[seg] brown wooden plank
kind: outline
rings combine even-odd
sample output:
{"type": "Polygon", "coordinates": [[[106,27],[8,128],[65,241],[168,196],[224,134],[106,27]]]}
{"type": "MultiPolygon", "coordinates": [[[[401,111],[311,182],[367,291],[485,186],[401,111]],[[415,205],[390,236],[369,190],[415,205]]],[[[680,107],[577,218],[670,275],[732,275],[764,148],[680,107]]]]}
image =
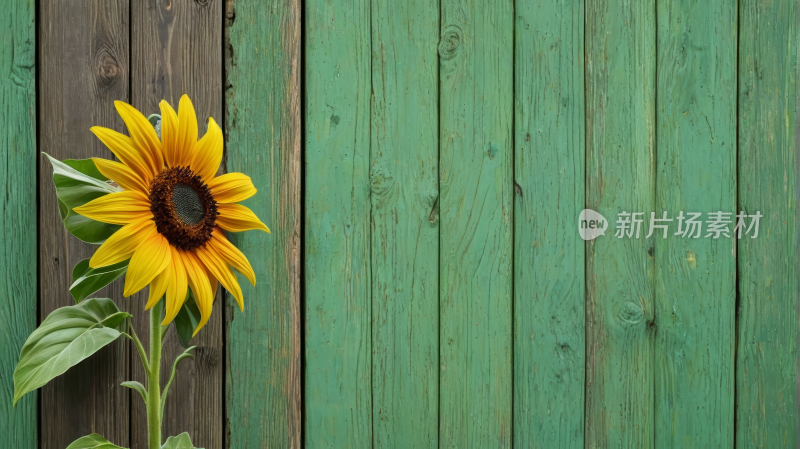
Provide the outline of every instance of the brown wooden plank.
{"type": "MultiPolygon", "coordinates": [[[[187,94],[193,102],[198,118],[200,134],[204,134],[209,117],[222,124],[222,0],[166,1],[134,1],[131,13],[131,39],[132,95],[133,105],[146,115],[159,112],[158,104],[163,98],[176,108],[181,95],[187,94]]],[[[197,346],[195,359],[181,362],[175,382],[171,385],[165,409],[163,432],[164,438],[188,431],[196,447],[219,448],[223,445],[223,308],[222,303],[217,300],[211,319],[191,343],[197,346]]],[[[131,421],[131,448],[146,447],[146,412],[143,402],[137,398],[133,402],[131,421]]],[[[183,350],[174,331],[174,326],[170,326],[169,333],[164,342],[161,377],[165,380],[171,371],[173,361],[183,350]]],[[[137,332],[147,348],[148,334],[148,315],[144,310],[145,300],[135,300],[131,305],[137,332]]],[[[138,360],[134,360],[132,367],[133,379],[144,383],[144,373],[138,360]]]]}
{"type": "MultiPolygon", "coordinates": [[[[113,155],[90,131],[90,126],[99,125],[123,131],[124,125],[112,105],[115,100],[128,101],[129,21],[129,6],[127,0],[96,2],[89,0],[40,2],[39,52],[40,90],[39,124],[39,149],[58,159],[80,159],[96,156],[112,159],[113,155]]],[[[62,449],[79,437],[96,432],[117,444],[128,445],[130,390],[118,385],[128,378],[129,349],[127,341],[121,338],[41,389],[41,448],[62,449]]],[[[56,308],[75,304],[69,292],[72,269],[78,261],[91,256],[95,249],[68,234],[60,220],[50,164],[40,157],[40,221],[39,225],[40,245],[40,321],[56,308]]],[[[94,295],[113,298],[122,309],[128,309],[129,301],[122,298],[122,285],[118,283],[94,295]]]]}
{"type": "Polygon", "coordinates": [[[300,334],[300,164],[301,147],[300,84],[300,0],[284,0],[274,4],[256,0],[228,0],[226,11],[226,140],[228,170],[250,175],[259,193],[245,202],[272,230],[272,234],[255,231],[227,235],[249,259],[257,278],[257,286],[241,283],[246,304],[241,314],[232,299],[226,301],[227,353],[226,363],[227,447],[264,447],[299,448],[301,443],[302,413],[300,356],[302,349],[300,334]]]}

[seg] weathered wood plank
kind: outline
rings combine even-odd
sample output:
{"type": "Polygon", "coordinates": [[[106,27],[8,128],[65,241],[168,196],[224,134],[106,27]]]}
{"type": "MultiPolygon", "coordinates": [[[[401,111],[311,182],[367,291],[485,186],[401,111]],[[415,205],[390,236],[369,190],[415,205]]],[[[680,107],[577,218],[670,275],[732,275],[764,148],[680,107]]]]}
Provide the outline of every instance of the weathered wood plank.
{"type": "Polygon", "coordinates": [[[584,1],[537,0],[533,1],[517,1],[515,22],[515,182],[518,187],[515,198],[514,229],[514,445],[518,447],[583,447],[585,343],[585,246],[575,230],[578,217],[585,205],[584,1]]]}
{"type": "Polygon", "coordinates": [[[513,109],[513,2],[509,0],[483,2],[472,0],[446,0],[441,3],[440,83],[440,320],[440,447],[510,447],[512,440],[512,319],[513,109]]]}
{"type": "Polygon", "coordinates": [[[611,225],[606,234],[587,244],[587,346],[585,439],[587,447],[652,447],[654,442],[653,425],[654,419],[652,357],[652,331],[648,329],[653,319],[653,238],[645,239],[646,233],[618,239],[613,234],[618,212],[643,213],[648,219],[654,206],[655,58],[655,1],[588,0],[586,13],[587,163],[586,191],[588,207],[604,215],[611,225]]]}
{"type": "MultiPolygon", "coordinates": [[[[58,159],[84,159],[94,156],[112,159],[113,155],[89,130],[97,124],[124,132],[124,125],[113,106],[115,100],[128,101],[129,23],[129,4],[127,0],[100,2],[84,0],[74,2],[40,1],[39,52],[39,149],[58,159]]],[[[129,410],[130,390],[118,385],[129,378],[129,345],[125,339],[120,339],[42,388],[40,422],[42,448],[62,449],[80,437],[96,432],[117,444],[129,444],[129,410]]],[[[40,157],[39,204],[40,321],[57,308],[75,304],[68,290],[72,282],[72,269],[77,262],[92,255],[96,248],[69,235],[60,219],[50,163],[40,157]]],[[[96,293],[96,297],[110,297],[124,310],[128,310],[130,301],[123,298],[121,282],[96,293]]]]}
{"type": "MultiPolygon", "coordinates": [[[[132,2],[131,32],[132,104],[145,114],[158,113],[158,104],[163,98],[176,108],[181,95],[186,94],[191,98],[196,111],[201,135],[205,132],[208,117],[213,117],[217,123],[222,123],[222,0],[156,2],[152,1],[132,2]]],[[[208,323],[191,343],[197,345],[194,360],[181,361],[176,380],[170,389],[165,410],[163,430],[164,438],[184,432],[189,432],[194,446],[212,448],[223,446],[224,396],[223,374],[224,366],[223,341],[223,326],[224,302],[218,300],[208,323]]],[[[131,424],[131,447],[146,447],[146,413],[143,402],[133,396],[131,424]]],[[[148,313],[143,311],[146,300],[146,292],[133,299],[131,306],[137,331],[146,348],[148,344],[148,313]]],[[[163,348],[162,379],[168,378],[174,358],[183,352],[172,325],[163,348]]],[[[132,378],[144,383],[144,373],[138,360],[132,359],[132,378]]]]}
{"type": "Polygon", "coordinates": [[[306,0],[305,5],[305,153],[305,346],[305,443],[307,447],[369,447],[372,443],[370,244],[370,100],[371,92],[370,1],[306,0]]]}
{"type": "Polygon", "coordinates": [[[438,301],[439,233],[438,218],[434,210],[438,197],[438,78],[439,2],[429,0],[414,0],[399,3],[388,0],[372,0],[372,86],[370,179],[372,190],[372,357],[374,445],[378,447],[415,448],[436,448],[438,440],[438,387],[439,305],[438,301]]]}
{"type": "Polygon", "coordinates": [[[798,291],[796,240],[798,236],[797,222],[796,137],[797,56],[798,32],[797,14],[800,7],[795,0],[765,1],[741,0],[740,7],[738,127],[739,137],[739,210],[749,214],[761,213],[758,237],[744,236],[738,243],[739,305],[736,371],[736,443],[738,447],[795,447],[797,443],[797,417],[796,354],[798,291]]]}
{"type": "Polygon", "coordinates": [[[228,235],[249,259],[257,278],[255,288],[247,282],[240,283],[246,301],[244,314],[240,313],[231,297],[227,302],[227,335],[226,392],[228,437],[227,448],[260,447],[301,448],[301,377],[300,358],[302,347],[300,336],[300,167],[301,148],[300,81],[300,0],[267,3],[259,0],[228,1],[225,63],[227,71],[226,102],[227,167],[229,171],[247,173],[260,193],[245,203],[273,230],[271,235],[255,231],[228,235]]]}
{"type": "Polygon", "coordinates": [[[37,417],[37,393],[30,393],[13,407],[13,374],[23,344],[36,326],[37,275],[36,194],[35,182],[37,173],[36,126],[35,14],[34,3],[22,0],[2,0],[0,7],[5,12],[0,19],[0,85],[0,150],[4,162],[0,167],[0,184],[4,191],[0,221],[0,233],[4,238],[0,259],[0,291],[4,292],[4,297],[0,302],[0,328],[4,329],[0,336],[0,377],[4,383],[0,407],[0,433],[6,446],[23,449],[34,449],[38,447],[37,417]]]}
{"type": "Polygon", "coordinates": [[[655,218],[662,219],[664,210],[673,221],[656,223],[670,225],[665,239],[662,230],[654,229],[655,249],[655,337],[654,366],[655,398],[655,441],[657,447],[733,447],[735,314],[736,280],[735,239],[721,235],[716,239],[705,225],[699,239],[678,234],[678,213],[700,212],[705,222],[711,212],[726,212],[735,225],[736,199],[736,106],[737,16],[736,3],[726,0],[709,0],[704,2],[657,0],[657,50],[658,54],[656,188],[655,218]]]}

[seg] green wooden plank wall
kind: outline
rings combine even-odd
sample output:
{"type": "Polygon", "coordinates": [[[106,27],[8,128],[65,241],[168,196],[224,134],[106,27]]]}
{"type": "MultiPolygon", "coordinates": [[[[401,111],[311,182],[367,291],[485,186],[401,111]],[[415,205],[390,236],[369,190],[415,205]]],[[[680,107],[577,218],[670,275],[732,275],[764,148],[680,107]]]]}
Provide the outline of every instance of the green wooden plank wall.
{"type": "MultiPolygon", "coordinates": [[[[800,93],[800,0],[491,0],[283,0],[215,0],[172,2],[0,0],[7,11],[0,33],[0,136],[2,140],[3,230],[8,239],[0,255],[3,364],[0,379],[11,379],[20,347],[37,322],[54,308],[69,303],[70,267],[91,250],[61,231],[47,165],[38,160],[37,149],[62,158],[109,154],[87,131],[94,124],[125,130],[111,106],[119,98],[151,112],[160,100],[191,94],[199,115],[225,124],[227,169],[249,173],[261,193],[247,204],[273,229],[271,235],[245,233],[233,241],[249,257],[260,283],[244,284],[245,314],[238,313],[225,293],[200,341],[197,360],[183,366],[167,407],[166,433],[190,430],[196,445],[208,447],[798,447],[797,316],[800,304],[800,215],[795,212],[800,193],[800,93]],[[729,212],[762,215],[757,238],[694,237],[678,233],[678,212],[729,212]],[[605,235],[584,243],[576,229],[583,208],[598,210],[611,223],[605,235]],[[639,238],[615,238],[617,213],[643,212],[639,238]],[[650,213],[672,217],[667,233],[648,234],[650,213]]],[[[0,406],[0,433],[17,448],[60,447],[94,430],[133,448],[142,446],[143,409],[119,381],[142,376],[128,342],[120,341],[15,406],[0,406]]],[[[123,309],[141,312],[141,296],[120,302],[123,309]]],[[[166,340],[168,355],[179,351],[173,335],[166,340]]]]}
{"type": "Polygon", "coordinates": [[[36,41],[34,2],[23,0],[2,0],[0,6],[5,12],[0,19],[0,132],[0,150],[4,163],[0,165],[0,185],[4,190],[1,202],[0,227],[4,240],[0,254],[0,291],[4,292],[4,299],[0,300],[0,377],[3,381],[0,409],[0,433],[3,437],[3,444],[26,449],[37,447],[37,394],[30,394],[12,407],[13,387],[9,382],[13,377],[14,368],[23,344],[37,324],[37,238],[32,232],[36,226],[36,193],[36,189],[28,184],[36,178],[37,166],[36,143],[35,45],[36,41]]]}

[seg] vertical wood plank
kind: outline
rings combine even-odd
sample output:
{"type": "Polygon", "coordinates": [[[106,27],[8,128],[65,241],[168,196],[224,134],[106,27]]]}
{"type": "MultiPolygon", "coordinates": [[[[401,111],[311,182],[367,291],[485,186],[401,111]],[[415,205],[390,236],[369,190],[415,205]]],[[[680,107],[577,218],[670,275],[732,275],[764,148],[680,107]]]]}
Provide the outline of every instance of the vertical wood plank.
{"type": "Polygon", "coordinates": [[[586,13],[587,171],[586,187],[588,207],[604,215],[611,225],[606,234],[587,243],[587,327],[586,412],[585,435],[587,447],[652,447],[654,442],[653,425],[654,420],[652,354],[653,286],[653,238],[645,239],[646,233],[618,239],[613,235],[618,212],[643,213],[648,219],[654,206],[655,56],[655,1],[588,0],[586,13]]]}
{"type": "Polygon", "coordinates": [[[517,1],[515,22],[515,181],[517,186],[514,216],[514,446],[519,447],[583,447],[585,344],[585,250],[576,230],[577,220],[586,203],[584,193],[585,166],[584,47],[584,1],[564,2],[557,0],[517,1]]]}
{"type": "Polygon", "coordinates": [[[260,447],[301,448],[301,378],[300,357],[302,348],[300,336],[300,178],[301,134],[300,109],[300,0],[268,3],[256,0],[228,1],[226,12],[226,105],[227,167],[229,171],[249,174],[260,193],[245,203],[273,230],[271,235],[254,231],[227,235],[247,256],[258,278],[255,288],[247,282],[240,283],[246,302],[244,314],[240,313],[232,297],[228,299],[226,389],[228,438],[226,448],[260,447]]]}
{"type": "Polygon", "coordinates": [[[509,0],[483,2],[472,0],[443,0],[441,4],[440,81],[440,321],[440,447],[510,447],[512,438],[512,321],[513,119],[513,2],[509,0]]]}
{"type": "Polygon", "coordinates": [[[376,447],[417,448],[436,448],[438,440],[438,353],[439,305],[438,301],[439,229],[435,208],[438,197],[438,75],[439,1],[419,0],[399,3],[386,0],[372,0],[372,68],[371,159],[370,170],[372,218],[372,362],[374,443],[376,447]]]}
{"type": "Polygon", "coordinates": [[[796,160],[795,111],[798,54],[797,2],[793,0],[764,1],[742,0],[740,4],[739,75],[739,184],[739,209],[747,214],[761,213],[758,237],[744,236],[738,243],[739,305],[736,371],[736,443],[738,447],[795,447],[797,443],[797,392],[795,368],[798,300],[797,253],[793,251],[797,239],[796,202],[796,160]]]}
{"type": "Polygon", "coordinates": [[[371,84],[370,2],[366,0],[305,0],[305,85],[306,89],[305,126],[305,333],[305,443],[307,447],[369,447],[372,443],[372,428],[370,244],[370,106],[371,84]]]}
{"type": "MultiPolygon", "coordinates": [[[[131,32],[132,104],[146,115],[159,112],[158,104],[163,98],[176,108],[181,95],[186,94],[191,98],[197,114],[200,134],[205,132],[208,117],[213,117],[217,123],[222,123],[222,0],[171,1],[167,2],[149,0],[132,2],[131,32]]],[[[196,346],[195,359],[182,361],[170,390],[165,409],[163,431],[164,438],[188,431],[195,446],[210,448],[223,447],[224,396],[223,373],[224,365],[222,321],[224,302],[217,300],[210,320],[192,342],[196,346]]],[[[131,431],[131,447],[146,447],[146,412],[143,402],[133,396],[131,431]]],[[[172,362],[183,350],[178,341],[174,326],[170,326],[163,348],[162,380],[171,373],[172,362]]],[[[149,340],[148,312],[144,312],[146,292],[133,299],[132,306],[137,332],[146,348],[149,340]]],[[[144,382],[144,373],[138,359],[132,363],[133,379],[144,382]]]]}
{"type": "MultiPolygon", "coordinates": [[[[40,1],[39,54],[40,68],[39,149],[58,159],[85,159],[93,156],[112,159],[113,155],[89,130],[96,125],[124,131],[124,125],[113,106],[115,100],[128,101],[129,23],[129,3],[125,0],[104,2],[82,1],[71,2],[40,1]]],[[[63,449],[79,437],[96,432],[115,444],[129,444],[129,409],[130,391],[118,384],[129,379],[129,345],[125,339],[119,339],[86,361],[53,380],[41,390],[41,448],[63,449]]],[[[40,321],[57,308],[75,304],[68,287],[72,284],[72,269],[77,262],[92,255],[96,248],[69,235],[60,219],[50,163],[40,156],[39,205],[40,321]]],[[[129,310],[129,300],[123,298],[121,282],[96,293],[96,297],[110,297],[124,310],[129,310]]]]}
{"type": "Polygon", "coordinates": [[[655,299],[655,435],[657,447],[733,447],[735,313],[735,239],[722,235],[714,239],[705,225],[699,238],[678,235],[678,213],[700,212],[705,222],[711,212],[727,212],[735,225],[736,199],[736,108],[737,14],[736,3],[726,0],[710,0],[705,2],[657,0],[658,87],[657,92],[656,218],[662,218],[664,210],[671,219],[666,239],[661,230],[654,229],[656,278],[655,299]]]}
{"type": "Polygon", "coordinates": [[[23,344],[36,326],[37,275],[36,196],[35,182],[37,173],[36,129],[35,10],[34,3],[22,0],[2,0],[0,7],[5,12],[0,19],[0,40],[4,43],[0,49],[0,146],[4,163],[0,166],[0,183],[4,191],[0,221],[0,234],[5,237],[0,257],[0,290],[6,294],[0,305],[0,349],[0,378],[5,382],[0,399],[0,434],[5,444],[22,449],[34,449],[38,447],[37,423],[37,393],[29,393],[13,407],[13,374],[23,344]]]}

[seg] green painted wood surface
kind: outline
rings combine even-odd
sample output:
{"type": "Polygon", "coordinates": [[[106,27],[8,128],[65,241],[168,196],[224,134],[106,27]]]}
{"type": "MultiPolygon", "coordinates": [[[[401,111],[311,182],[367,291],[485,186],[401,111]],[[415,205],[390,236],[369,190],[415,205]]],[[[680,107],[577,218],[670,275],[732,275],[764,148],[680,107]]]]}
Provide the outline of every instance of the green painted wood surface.
{"type": "Polygon", "coordinates": [[[710,212],[726,211],[734,222],[736,207],[736,67],[737,18],[735,1],[709,0],[704,2],[657,0],[657,26],[658,82],[657,91],[656,218],[662,218],[664,210],[672,220],[666,240],[660,230],[654,228],[656,280],[655,299],[654,381],[655,385],[655,447],[733,447],[735,314],[736,282],[735,239],[721,235],[718,239],[707,237],[707,224],[698,239],[676,235],[678,213],[701,212],[704,221],[710,212]]]}
{"type": "Polygon", "coordinates": [[[305,341],[304,442],[307,447],[367,447],[372,444],[372,391],[370,225],[370,142],[371,62],[370,5],[369,1],[307,0],[305,4],[305,105],[303,114],[305,121],[305,248],[305,341]]]}
{"type": "Polygon", "coordinates": [[[751,215],[760,210],[762,216],[757,239],[741,238],[738,249],[739,305],[736,371],[736,443],[738,447],[797,447],[797,418],[796,355],[798,291],[797,264],[796,178],[797,163],[796,128],[798,13],[799,6],[792,0],[761,1],[743,0],[740,4],[738,128],[739,136],[739,209],[751,215]]]}
{"type": "Polygon", "coordinates": [[[585,246],[575,230],[578,217],[585,204],[584,188],[585,170],[584,41],[584,1],[537,0],[533,1],[517,1],[515,21],[515,165],[515,182],[519,187],[515,195],[514,229],[514,447],[583,447],[585,340],[585,246]]]}
{"type": "Polygon", "coordinates": [[[13,406],[13,373],[23,344],[37,324],[36,308],[37,294],[37,236],[29,231],[36,228],[36,189],[34,185],[36,178],[37,154],[36,141],[35,48],[34,3],[26,0],[5,0],[0,2],[0,8],[7,12],[0,19],[0,42],[4,43],[0,49],[0,148],[4,162],[0,167],[0,183],[4,191],[0,221],[0,233],[5,237],[0,256],[0,290],[4,292],[0,305],[0,349],[0,377],[4,383],[0,397],[0,432],[6,445],[22,449],[34,449],[38,447],[37,420],[37,393],[30,393],[13,406]]]}
{"type": "Polygon", "coordinates": [[[470,0],[443,0],[441,4],[440,77],[440,364],[440,448],[510,447],[512,442],[512,310],[513,142],[512,135],[514,102],[513,93],[513,1],[503,0],[486,2],[470,0]]]}
{"type": "Polygon", "coordinates": [[[436,448],[438,443],[439,309],[438,301],[439,225],[435,207],[438,197],[438,82],[439,4],[434,0],[411,0],[407,2],[373,0],[371,7],[372,39],[372,86],[370,167],[372,232],[371,243],[372,341],[372,398],[373,442],[376,448],[436,448]]]}
{"type": "Polygon", "coordinates": [[[254,231],[228,235],[247,257],[253,267],[257,280],[255,288],[245,281],[240,284],[246,301],[244,313],[240,313],[232,297],[228,299],[227,318],[226,409],[228,430],[228,448],[264,447],[301,448],[301,378],[300,359],[302,347],[300,339],[300,148],[301,144],[300,103],[300,0],[272,4],[254,0],[228,2],[226,52],[227,85],[225,103],[227,170],[249,174],[259,192],[245,203],[270,227],[272,234],[254,231]]]}
{"type": "Polygon", "coordinates": [[[643,212],[647,218],[654,207],[655,106],[655,1],[587,0],[586,21],[586,111],[587,167],[586,190],[588,207],[604,215],[610,223],[608,232],[587,244],[587,342],[585,439],[587,447],[652,447],[654,440],[653,368],[652,321],[654,316],[653,297],[653,238],[645,239],[646,231],[637,237],[615,239],[614,232],[618,212],[643,212]]]}

